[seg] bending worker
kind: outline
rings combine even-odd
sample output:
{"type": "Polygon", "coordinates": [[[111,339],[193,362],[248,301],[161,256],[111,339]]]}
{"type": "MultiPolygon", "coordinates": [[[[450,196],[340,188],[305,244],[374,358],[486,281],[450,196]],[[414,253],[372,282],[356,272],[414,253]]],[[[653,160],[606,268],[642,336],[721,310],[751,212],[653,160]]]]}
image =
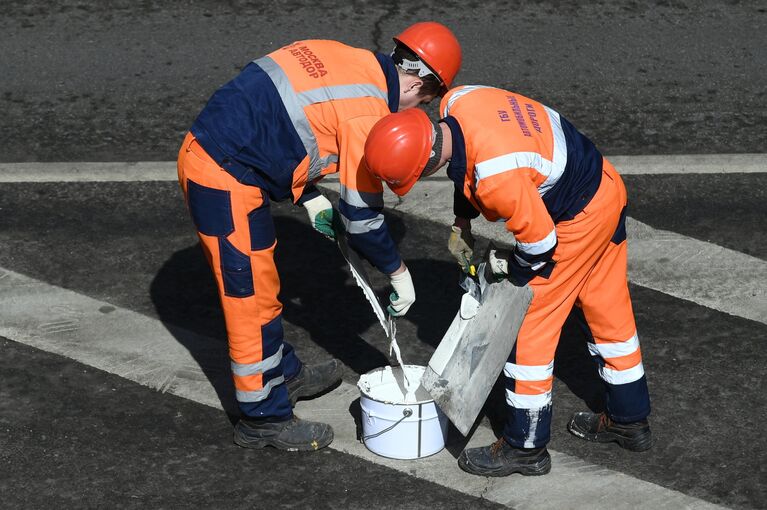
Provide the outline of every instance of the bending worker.
{"type": "Polygon", "coordinates": [[[421,110],[392,114],[375,125],[366,143],[365,156],[369,169],[383,179],[395,183],[394,191],[403,196],[420,176],[432,173],[449,160],[447,174],[454,183],[454,222],[448,247],[466,271],[472,252],[471,220],[481,213],[488,221],[503,221],[517,241],[512,253],[492,252],[489,261],[494,273],[510,279],[515,285],[529,285],[534,295],[505,368],[507,417],[502,437],[491,446],[464,450],[459,459],[460,468],[478,475],[503,476],[516,472],[531,476],[549,473],[551,461],[546,448],[550,435],[553,359],[563,325],[574,304],[581,307],[591,332],[588,348],[597,361],[606,392],[606,413],[579,412],[573,416],[567,428],[577,436],[595,442],[617,441],[622,447],[639,452],[651,447],[651,434],[647,419],[651,408],[627,282],[627,256],[625,218],[627,195],[621,177],[590,141],[554,110],[516,93],[491,87],[471,86],[453,89],[441,100],[442,121],[433,125],[421,110]]]}
{"type": "Polygon", "coordinates": [[[178,159],[179,179],[202,246],[217,282],[226,324],[236,397],[242,416],[234,428],[234,442],[241,446],[255,448],[270,446],[286,450],[315,450],[330,444],[334,433],[328,424],[301,420],[293,415],[292,407],[297,399],[317,394],[339,381],[342,372],[338,360],[312,365],[302,364],[291,345],[283,339],[282,306],[278,300],[279,280],[273,257],[277,241],[269,203],[289,199],[305,207],[314,228],[326,236],[334,239],[334,211],[330,203],[313,185],[325,175],[339,172],[341,185],[340,214],[351,246],[389,277],[394,290],[389,308],[392,315],[404,315],[416,299],[412,281],[383,220],[382,184],[361,164],[366,136],[374,123],[385,115],[426,103],[447,90],[460,66],[461,52],[456,38],[445,26],[432,22],[414,24],[394,39],[397,46],[390,57],[325,39],[294,42],[248,64],[241,73],[214,93],[185,137],[178,159]]]}

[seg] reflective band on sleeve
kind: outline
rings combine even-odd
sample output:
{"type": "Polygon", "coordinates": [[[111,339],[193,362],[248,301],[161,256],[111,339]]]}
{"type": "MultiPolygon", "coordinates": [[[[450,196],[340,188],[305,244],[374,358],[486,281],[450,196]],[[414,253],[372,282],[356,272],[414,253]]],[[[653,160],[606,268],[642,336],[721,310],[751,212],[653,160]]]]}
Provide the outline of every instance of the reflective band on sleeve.
{"type": "Polygon", "coordinates": [[[352,206],[357,207],[379,208],[384,206],[383,196],[383,192],[362,192],[351,189],[341,184],[340,191],[340,197],[343,201],[352,206]]]}
{"type": "Polygon", "coordinates": [[[630,383],[639,380],[644,374],[643,365],[641,362],[630,369],[618,371],[605,367],[600,367],[599,372],[602,379],[609,384],[618,385],[630,383]]]}
{"type": "Polygon", "coordinates": [[[548,392],[541,394],[533,395],[519,394],[506,389],[506,400],[508,404],[517,409],[539,409],[551,404],[552,393],[548,392]]]}
{"type": "Polygon", "coordinates": [[[504,367],[504,374],[508,377],[521,381],[539,381],[549,379],[553,374],[553,369],[554,363],[553,360],[548,365],[532,366],[528,366],[510,363],[507,362],[504,367]]]}
{"type": "Polygon", "coordinates": [[[318,144],[302,105],[283,69],[270,57],[266,56],[253,61],[270,77],[280,96],[293,125],[309,157],[308,181],[312,181],[319,177],[323,168],[327,166],[333,156],[337,162],[337,155],[331,155],[325,158],[320,159],[318,144]]]}
{"type": "Polygon", "coordinates": [[[466,86],[462,88],[453,94],[448,101],[446,105],[442,114],[442,117],[445,117],[449,115],[449,110],[458,99],[464,95],[469,93],[475,90],[485,88],[495,88],[493,87],[477,85],[472,85],[470,86],[466,86]]]}
{"type": "Polygon", "coordinates": [[[259,402],[265,400],[269,395],[272,388],[284,382],[284,376],[279,376],[279,377],[269,380],[262,389],[253,391],[246,391],[236,390],[236,399],[240,402],[259,402]]]}
{"type": "Polygon", "coordinates": [[[335,86],[322,87],[302,92],[297,94],[299,102],[302,106],[307,106],[311,104],[334,100],[367,97],[373,97],[388,102],[388,93],[371,84],[351,84],[335,86]]]}
{"type": "Polygon", "coordinates": [[[240,364],[235,362],[231,362],[231,368],[234,375],[239,376],[245,376],[261,374],[278,366],[282,359],[283,346],[281,345],[276,353],[259,362],[248,364],[240,364]]]}
{"type": "Polygon", "coordinates": [[[384,224],[384,218],[382,214],[380,214],[373,218],[362,220],[350,220],[341,214],[341,218],[346,230],[350,234],[362,234],[379,229],[384,224]]]}
{"type": "Polygon", "coordinates": [[[525,243],[517,240],[516,248],[520,251],[530,255],[538,255],[546,252],[550,250],[555,246],[557,242],[556,229],[552,229],[552,231],[542,240],[530,243],[525,243]]]}
{"type": "Polygon", "coordinates": [[[540,261],[535,263],[531,263],[521,257],[520,257],[518,253],[514,253],[514,258],[520,266],[524,267],[528,267],[535,271],[536,271],[542,267],[548,262],[545,261],[540,261]]]}
{"type": "Polygon", "coordinates": [[[553,153],[552,164],[550,168],[550,173],[544,174],[548,177],[538,188],[539,193],[542,197],[558,181],[564,172],[567,161],[567,148],[565,136],[562,129],[559,115],[556,111],[544,106],[549,118],[553,136],[553,153]]]}
{"type": "Polygon", "coordinates": [[[600,343],[598,344],[589,342],[588,347],[591,354],[595,356],[600,356],[603,358],[613,358],[625,356],[632,354],[639,348],[639,344],[638,335],[635,333],[632,337],[627,340],[622,342],[600,343]]]}

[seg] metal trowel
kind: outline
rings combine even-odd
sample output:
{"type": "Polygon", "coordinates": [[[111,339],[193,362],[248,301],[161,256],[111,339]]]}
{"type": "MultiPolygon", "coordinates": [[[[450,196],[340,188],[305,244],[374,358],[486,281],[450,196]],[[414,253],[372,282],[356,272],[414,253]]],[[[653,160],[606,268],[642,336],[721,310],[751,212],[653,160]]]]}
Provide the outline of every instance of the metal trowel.
{"type": "Polygon", "coordinates": [[[461,433],[467,435],[486,400],[514,345],[519,330],[532,297],[532,290],[528,287],[517,287],[507,280],[496,282],[489,270],[487,259],[492,244],[484,255],[484,261],[476,267],[476,275],[462,274],[459,283],[465,292],[461,299],[460,308],[431,358],[420,383],[461,433]]]}

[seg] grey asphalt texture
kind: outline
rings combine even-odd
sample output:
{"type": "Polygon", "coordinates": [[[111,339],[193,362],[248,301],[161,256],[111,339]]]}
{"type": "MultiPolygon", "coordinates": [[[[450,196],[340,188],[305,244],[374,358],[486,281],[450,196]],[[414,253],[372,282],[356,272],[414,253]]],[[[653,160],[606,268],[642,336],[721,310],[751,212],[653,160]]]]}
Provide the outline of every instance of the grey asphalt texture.
{"type": "MultiPolygon", "coordinates": [[[[374,49],[389,50],[389,35],[411,22],[432,17],[452,26],[466,49],[460,83],[487,83],[512,88],[555,107],[591,136],[606,154],[761,153],[765,152],[767,16],[763,2],[616,2],[440,3],[302,2],[109,2],[6,2],[0,20],[0,161],[125,161],[174,159],[180,139],[209,95],[249,60],[296,38],[327,37],[374,49]]],[[[109,505],[118,508],[492,508],[492,504],[335,451],[299,456],[269,450],[254,452],[231,445],[231,415],[192,402],[156,392],[70,360],[0,338],[0,493],[7,508],[95,508],[109,505]]],[[[761,387],[767,373],[766,326],[633,285],[631,289],[653,404],[654,449],[641,455],[579,441],[564,430],[570,413],[589,407],[599,410],[598,379],[573,316],[565,329],[557,355],[551,448],[702,499],[733,507],[765,508],[766,399],[761,387]]],[[[215,338],[226,349],[223,323],[214,288],[176,183],[0,184],[0,266],[215,338]]],[[[387,363],[385,338],[365,334],[374,321],[335,247],[310,229],[303,210],[284,203],[274,205],[286,335],[306,360],[337,356],[344,364],[344,380],[355,384],[359,374],[387,363]]],[[[631,216],[647,224],[718,244],[766,260],[765,174],[626,176],[631,216]]],[[[415,363],[426,363],[458,305],[457,272],[444,247],[445,227],[389,212],[386,217],[415,280],[419,300],[399,326],[403,354],[415,363]]],[[[501,393],[493,392],[485,412],[494,429],[501,426],[501,393]]],[[[386,280],[374,273],[374,285],[383,290],[386,280]]]]}

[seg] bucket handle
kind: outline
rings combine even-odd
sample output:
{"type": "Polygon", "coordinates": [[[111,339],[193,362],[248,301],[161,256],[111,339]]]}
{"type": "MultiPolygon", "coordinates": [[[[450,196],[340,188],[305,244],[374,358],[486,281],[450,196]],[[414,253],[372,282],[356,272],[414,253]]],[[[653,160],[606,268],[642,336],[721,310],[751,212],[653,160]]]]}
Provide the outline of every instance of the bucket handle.
{"type": "Polygon", "coordinates": [[[393,429],[406,418],[412,416],[413,412],[410,408],[405,408],[402,413],[404,415],[399,420],[387,428],[373,434],[367,435],[361,438],[364,445],[365,441],[379,436],[393,429]]]}

